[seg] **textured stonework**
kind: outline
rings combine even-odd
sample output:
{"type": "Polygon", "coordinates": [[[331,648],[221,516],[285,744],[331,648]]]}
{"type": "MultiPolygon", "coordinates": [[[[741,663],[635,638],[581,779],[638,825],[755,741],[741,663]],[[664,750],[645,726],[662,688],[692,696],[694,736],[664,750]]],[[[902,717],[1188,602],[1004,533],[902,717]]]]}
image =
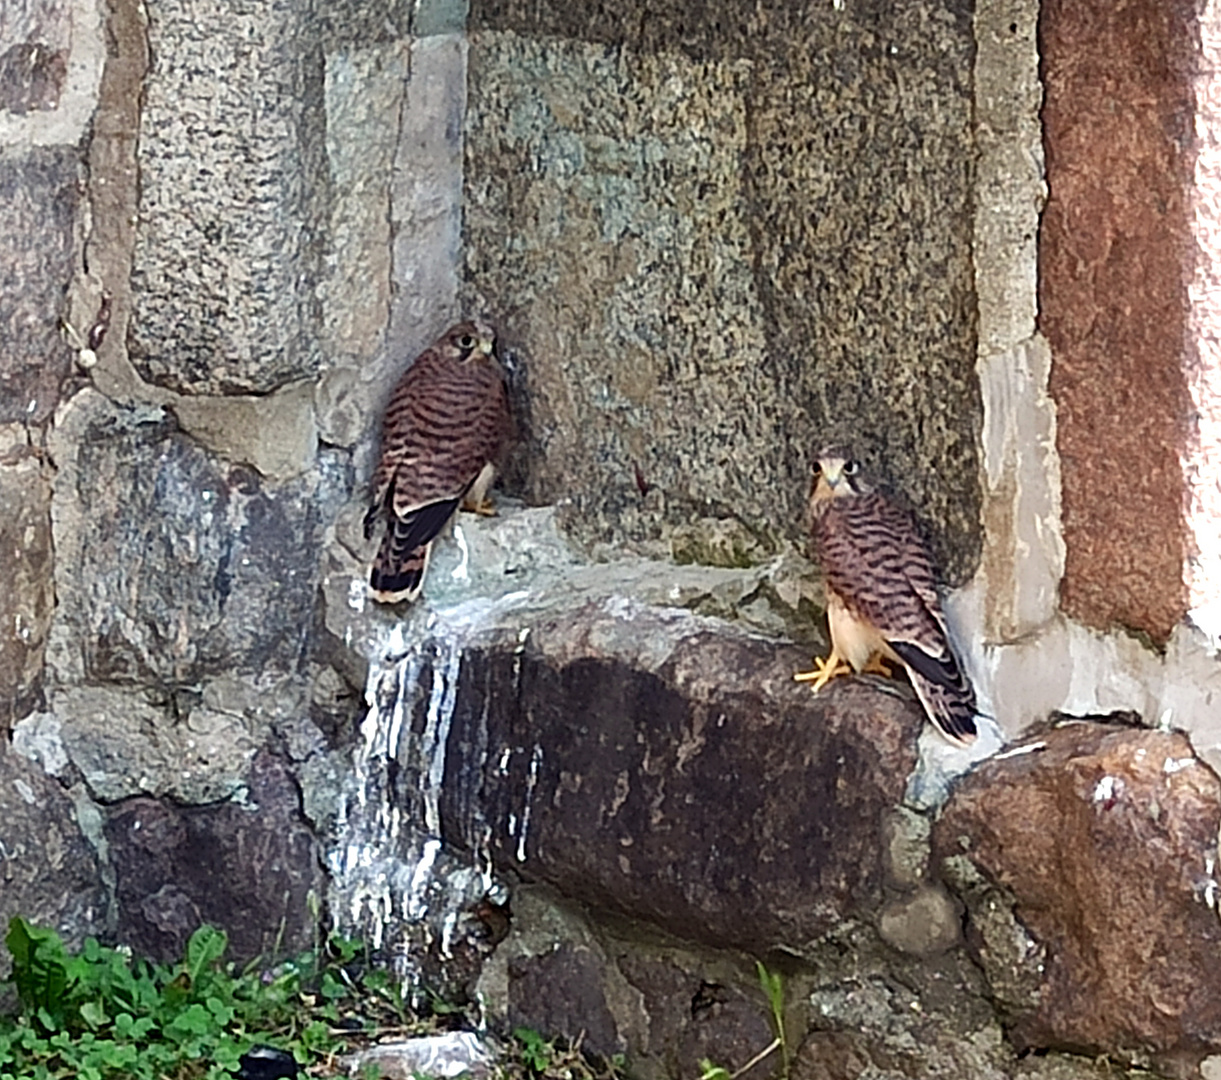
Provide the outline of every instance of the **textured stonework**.
{"type": "Polygon", "coordinates": [[[321,453],[312,472],[280,484],[264,481],[253,469],[214,456],[181,432],[162,409],[118,409],[92,391],[84,391],[61,413],[54,450],[60,471],[54,508],[58,610],[51,655],[60,681],[99,680],[174,688],[228,673],[286,674],[300,669],[308,652],[321,534],[348,491],[347,462],[332,453],[321,453]]]}
{"type": "Polygon", "coordinates": [[[1067,552],[1061,598],[1065,612],[1091,626],[1128,626],[1163,642],[1188,609],[1183,574],[1187,548],[1184,479],[1180,462],[1191,404],[1182,367],[1187,305],[1185,286],[1192,260],[1186,193],[1190,179],[1193,105],[1189,84],[1195,4],[1148,0],[1117,6],[1106,0],[1053,0],[1043,5],[1040,24],[1046,68],[1045,138],[1048,152],[1049,198],[1040,236],[1040,326],[1052,347],[1051,390],[1057,406],[1057,441],[1063,468],[1063,525],[1067,552]]]}
{"type": "Polygon", "coordinates": [[[976,442],[979,420],[970,235],[972,34],[969,15],[951,4],[912,5],[886,15],[812,4],[761,14],[753,3],[719,5],[715,12],[676,3],[650,7],[647,19],[613,5],[522,4],[489,0],[472,8],[466,155],[466,296],[500,320],[509,352],[520,363],[522,450],[509,474],[530,501],[567,500],[569,526],[582,541],[641,541],[697,517],[735,518],[769,547],[798,541],[811,455],[818,445],[848,436],[866,456],[885,460],[900,488],[919,508],[950,579],[960,581],[974,569],[979,552],[976,442]]]}
{"type": "Polygon", "coordinates": [[[44,650],[54,605],[50,517],[50,472],[42,456],[26,440],[24,430],[14,425],[0,430],[0,580],[5,584],[0,593],[0,732],[37,706],[41,694],[44,650]]]}
{"type": "Polygon", "coordinates": [[[1190,1056],[1221,1050],[1221,1001],[1212,975],[1221,956],[1221,927],[1217,915],[1217,831],[1221,816],[1221,787],[1215,774],[1194,757],[1184,736],[1079,721],[1043,734],[1021,753],[982,764],[963,782],[933,829],[934,859],[967,903],[967,935],[1019,1047],[1071,1046],[1140,1060],[1156,1059],[1178,1076],[1190,1056]]]}
{"type": "Polygon", "coordinates": [[[1193,537],[1187,571],[1193,622],[1205,630],[1214,643],[1221,643],[1221,141],[1216,137],[1221,128],[1221,7],[1214,1],[1198,5],[1198,53],[1192,74],[1192,88],[1195,105],[1195,149],[1189,207],[1195,249],[1188,292],[1190,306],[1185,367],[1193,408],[1184,457],[1184,475],[1190,491],[1188,518],[1193,537]]]}
{"type": "Polygon", "coordinates": [[[138,148],[139,202],[132,281],[134,307],[128,339],[132,359],[145,381],[192,393],[264,392],[317,371],[320,361],[317,337],[318,303],[311,284],[321,276],[317,199],[325,189],[319,173],[325,129],[322,61],[310,38],[303,4],[193,3],[188,0],[158,0],[148,6],[148,34],[152,63],[144,85],[138,148]]]}
{"type": "Polygon", "coordinates": [[[48,111],[56,108],[66,80],[71,26],[67,0],[39,0],[33,3],[6,6],[0,13],[0,110],[19,115],[32,111],[48,111]]]}
{"type": "Polygon", "coordinates": [[[0,223],[0,330],[4,338],[0,354],[0,422],[43,423],[57,405],[61,383],[69,370],[70,354],[61,337],[59,325],[64,293],[74,271],[73,241],[78,200],[79,158],[74,150],[63,148],[32,149],[23,154],[0,147],[0,204],[6,208],[0,223]]]}
{"type": "MultiPolygon", "coordinates": [[[[71,798],[55,781],[9,746],[7,736],[0,747],[0,850],[3,854],[3,886],[0,890],[0,922],[7,927],[9,918],[19,915],[36,924],[55,928],[69,941],[78,945],[86,935],[100,933],[106,926],[107,900],[96,852],[84,836],[71,798]]],[[[6,972],[9,957],[3,959],[6,972]]]]}
{"type": "Polygon", "coordinates": [[[115,872],[119,938],[140,955],[167,961],[181,956],[189,935],[203,922],[222,926],[229,932],[230,956],[241,964],[254,958],[296,953],[314,943],[310,895],[320,895],[321,875],[316,842],[300,815],[297,791],[284,765],[267,755],[256,759],[249,772],[246,804],[226,802],[209,806],[182,807],[171,802],[138,797],[111,809],[104,829],[115,872]]]}
{"type": "Polygon", "coordinates": [[[0,146],[29,147],[76,146],[88,128],[96,103],[97,82],[102,68],[105,48],[101,33],[102,5],[94,0],[18,0],[0,5],[0,146]]]}

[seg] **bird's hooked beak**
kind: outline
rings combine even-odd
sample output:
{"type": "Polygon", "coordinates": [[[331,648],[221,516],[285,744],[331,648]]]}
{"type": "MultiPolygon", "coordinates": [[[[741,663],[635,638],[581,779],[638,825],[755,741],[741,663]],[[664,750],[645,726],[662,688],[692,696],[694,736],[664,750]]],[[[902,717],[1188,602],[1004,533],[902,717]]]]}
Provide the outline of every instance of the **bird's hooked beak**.
{"type": "Polygon", "coordinates": [[[834,492],[846,479],[844,469],[846,462],[839,458],[827,458],[819,460],[820,475],[827,483],[834,492]]]}
{"type": "Polygon", "coordinates": [[[475,323],[477,338],[477,349],[473,351],[489,356],[496,356],[495,350],[496,336],[494,330],[484,322],[479,321],[475,323]]]}

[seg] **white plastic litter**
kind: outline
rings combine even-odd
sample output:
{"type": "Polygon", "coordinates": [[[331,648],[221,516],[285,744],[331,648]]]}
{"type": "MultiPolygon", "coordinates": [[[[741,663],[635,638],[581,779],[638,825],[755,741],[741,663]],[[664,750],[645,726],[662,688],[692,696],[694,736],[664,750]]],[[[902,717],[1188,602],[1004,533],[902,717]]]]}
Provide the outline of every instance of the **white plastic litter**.
{"type": "Polygon", "coordinates": [[[494,1056],[474,1032],[452,1032],[441,1035],[418,1037],[401,1041],[378,1044],[354,1056],[349,1063],[349,1075],[358,1076],[368,1065],[376,1065],[383,1080],[411,1080],[415,1077],[452,1078],[464,1075],[477,1079],[488,1075],[494,1056]]]}

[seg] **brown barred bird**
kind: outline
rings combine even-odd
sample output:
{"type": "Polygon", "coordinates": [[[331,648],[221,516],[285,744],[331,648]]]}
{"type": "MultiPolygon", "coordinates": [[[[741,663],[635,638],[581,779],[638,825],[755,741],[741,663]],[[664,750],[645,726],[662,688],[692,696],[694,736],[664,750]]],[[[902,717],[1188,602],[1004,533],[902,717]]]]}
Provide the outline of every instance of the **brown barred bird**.
{"type": "Polygon", "coordinates": [[[928,717],[947,740],[963,746],[976,739],[976,703],[973,688],[963,672],[949,640],[930,555],[911,516],[873,488],[848,450],[828,447],[818,455],[809,500],[812,537],[824,572],[832,650],[826,660],[816,660],[815,670],[794,676],[801,681],[810,681],[815,692],[836,675],[865,671],[890,673],[881,660],[902,664],[928,717]]]}
{"type": "Polygon", "coordinates": [[[364,519],[365,538],[371,538],[379,517],[386,517],[386,530],[370,573],[371,596],[382,604],[414,600],[421,590],[433,542],[460,507],[489,515],[496,513],[486,495],[511,426],[504,373],[493,351],[495,333],[484,323],[468,320],[451,328],[412,363],[393,390],[383,419],[381,456],[371,484],[372,503],[364,519]]]}

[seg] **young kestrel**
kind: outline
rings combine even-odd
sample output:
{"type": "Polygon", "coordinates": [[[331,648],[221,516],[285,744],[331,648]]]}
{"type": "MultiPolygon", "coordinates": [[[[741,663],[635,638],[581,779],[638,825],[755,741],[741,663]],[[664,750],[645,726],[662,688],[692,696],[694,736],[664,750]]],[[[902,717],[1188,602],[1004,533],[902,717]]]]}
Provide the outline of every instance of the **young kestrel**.
{"type": "Polygon", "coordinates": [[[503,371],[493,352],[494,331],[482,322],[468,321],[452,327],[412,363],[393,390],[383,419],[381,456],[371,482],[372,503],[364,519],[365,538],[371,538],[379,516],[386,517],[386,530],[370,573],[371,596],[383,604],[414,600],[421,590],[433,542],[460,506],[488,515],[495,512],[487,496],[497,461],[510,429],[509,410],[503,371]]]}
{"type": "Polygon", "coordinates": [[[809,501],[812,536],[824,573],[832,648],[827,660],[816,660],[816,670],[797,674],[796,679],[810,681],[815,692],[836,675],[867,670],[890,674],[880,661],[884,659],[902,664],[929,719],[945,737],[956,744],[968,744],[976,738],[974,690],[962,670],[949,640],[930,555],[912,517],[870,486],[857,463],[845,449],[828,448],[818,455],[809,501]]]}

